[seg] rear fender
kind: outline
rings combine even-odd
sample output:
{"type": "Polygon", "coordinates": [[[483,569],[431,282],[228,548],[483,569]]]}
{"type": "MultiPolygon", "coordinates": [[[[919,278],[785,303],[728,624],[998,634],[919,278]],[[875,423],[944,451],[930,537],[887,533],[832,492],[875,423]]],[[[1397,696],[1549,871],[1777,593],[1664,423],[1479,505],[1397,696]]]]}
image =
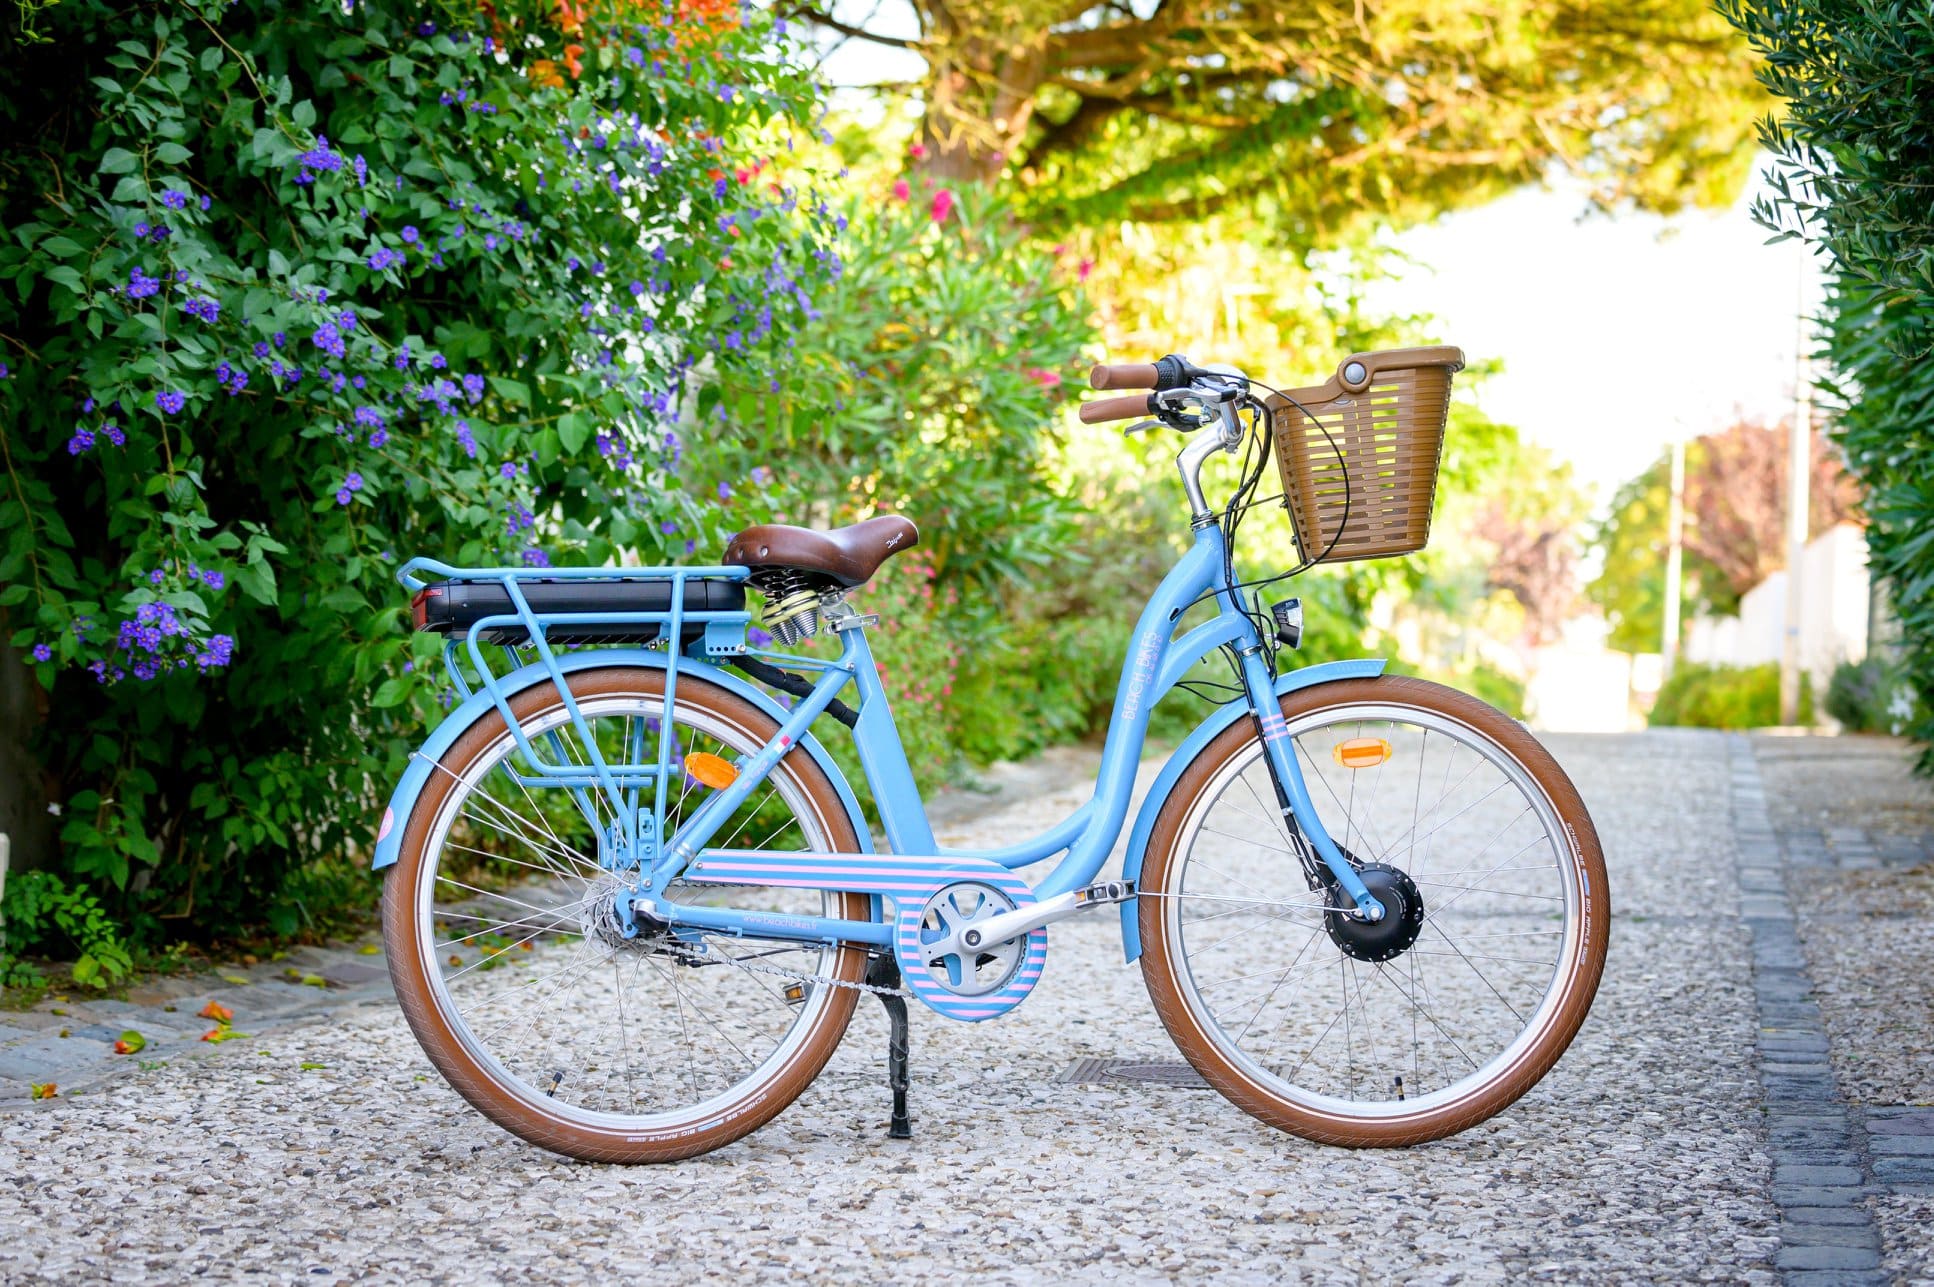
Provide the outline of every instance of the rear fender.
{"type": "MultiPolygon", "coordinates": [[[[1186,768],[1210,742],[1238,720],[1250,717],[1249,700],[1238,698],[1217,709],[1175,750],[1146,796],[1132,828],[1123,867],[1124,879],[1139,881],[1154,822],[1186,768]]],[[[1312,665],[1279,675],[1273,685],[1278,696],[1323,683],[1380,676],[1386,665],[1385,659],[1356,659],[1312,665]]],[[[1139,958],[1142,949],[1138,921],[1138,900],[1131,899],[1121,905],[1125,958],[1129,963],[1139,958]]]]}
{"type": "MultiPolygon", "coordinates": [[[[412,757],[380,820],[372,869],[380,870],[395,864],[399,855],[402,827],[441,756],[476,719],[496,706],[491,694],[481,690],[451,712],[412,757]]],[[[718,666],[684,656],[679,662],[679,674],[696,676],[750,702],[780,724],[788,714],[772,697],[746,679],[718,666]]],[[[632,666],[664,669],[668,658],[663,651],[636,649],[604,649],[568,654],[557,659],[558,669],[567,674],[582,670],[632,666]]],[[[807,734],[798,743],[830,778],[858,831],[861,852],[872,852],[865,816],[841,770],[817,739],[807,734]]],[[[552,677],[549,668],[539,660],[496,681],[506,699],[552,677]]]]}

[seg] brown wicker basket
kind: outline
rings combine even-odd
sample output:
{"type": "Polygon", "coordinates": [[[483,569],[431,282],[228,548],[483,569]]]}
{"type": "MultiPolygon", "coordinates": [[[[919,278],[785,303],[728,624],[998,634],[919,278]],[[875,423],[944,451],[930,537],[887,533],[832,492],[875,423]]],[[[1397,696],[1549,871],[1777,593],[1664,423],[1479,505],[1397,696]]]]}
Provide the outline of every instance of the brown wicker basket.
{"type": "Polygon", "coordinates": [[[1452,375],[1464,367],[1463,351],[1448,345],[1353,354],[1340,364],[1336,375],[1321,386],[1273,395],[1266,399],[1285,496],[1302,556],[1311,562],[1339,562],[1412,553],[1427,544],[1437,474],[1441,457],[1452,375]]]}

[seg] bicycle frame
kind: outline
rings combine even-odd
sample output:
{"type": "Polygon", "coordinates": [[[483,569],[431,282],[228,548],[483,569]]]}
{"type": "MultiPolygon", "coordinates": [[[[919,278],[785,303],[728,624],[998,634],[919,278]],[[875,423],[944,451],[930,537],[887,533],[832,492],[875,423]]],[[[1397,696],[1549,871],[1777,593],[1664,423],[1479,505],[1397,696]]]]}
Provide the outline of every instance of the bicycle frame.
{"type": "MultiPolygon", "coordinates": [[[[741,644],[748,613],[684,612],[682,582],[693,577],[743,578],[744,568],[459,569],[421,558],[405,565],[398,579],[420,589],[417,572],[506,584],[516,611],[480,621],[446,645],[446,663],[468,701],[421,750],[386,812],[374,866],[395,862],[394,818],[407,817],[441,748],[492,703],[501,710],[515,737],[520,767],[503,767],[526,786],[568,789],[600,833],[600,865],[636,872],[637,907],[683,931],[864,945],[885,950],[914,935],[926,892],[958,878],[994,885],[1021,909],[1073,895],[1095,879],[1122,832],[1153,706],[1201,659],[1226,644],[1238,655],[1246,698],[1229,703],[1203,726],[1217,731],[1245,713],[1254,719],[1297,828],[1346,894],[1373,920],[1383,911],[1319,821],[1281,717],[1276,694],[1308,681],[1381,671],[1382,662],[1334,663],[1279,680],[1270,673],[1262,640],[1225,579],[1225,534],[1214,522],[1197,522],[1192,546],[1160,583],[1137,621],[1122,671],[1093,797],[1067,819],[1025,842],[984,852],[938,847],[865,633],[857,617],[835,622],[840,654],[831,659],[765,652],[741,644]],[[565,673],[593,664],[662,666],[668,708],[680,673],[698,673],[739,693],[756,693],[781,725],[775,737],[741,763],[733,783],[708,795],[671,837],[659,837],[674,740],[661,734],[655,757],[644,756],[642,724],[625,763],[607,763],[569,690],[565,673]],[[852,798],[809,730],[849,683],[859,698],[852,736],[893,856],[774,853],[706,848],[721,826],[796,745],[809,751],[852,798]],[[876,896],[873,921],[790,915],[677,902],[669,888],[676,879],[855,890],[876,896]],[[672,579],[671,608],[659,613],[539,614],[531,611],[517,581],[555,577],[672,579]],[[659,623],[668,641],[701,624],[704,634],[687,648],[597,650],[560,660],[544,637],[546,628],[659,623]],[[584,751],[581,760],[566,752],[560,725],[534,742],[521,731],[508,703],[518,690],[546,679],[556,683],[584,751]],[[785,711],[717,664],[743,652],[818,675],[809,694],[785,711]],[[522,625],[539,660],[502,677],[490,670],[479,642],[486,630],[522,625]],[[1217,615],[1177,637],[1176,625],[1191,606],[1213,596],[1217,615]],[[1065,854],[1034,886],[1010,873],[1065,854]],[[599,791],[616,824],[604,824],[586,792],[599,791]],[[888,920],[879,899],[915,904],[888,920]],[[480,681],[473,693],[459,663],[468,658],[480,681]]],[[[922,977],[907,980],[929,1005],[953,1018],[980,1019],[1002,1013],[1027,994],[1045,951],[1044,929],[1034,928],[1027,976],[1001,997],[969,1004],[922,977]]],[[[1135,840],[1144,842],[1150,813],[1165,791],[1145,805],[1135,840]]],[[[1200,729],[1174,758],[1171,771],[1204,740],[1200,729]]],[[[1140,867],[1138,851],[1129,856],[1130,879],[1140,867]]]]}

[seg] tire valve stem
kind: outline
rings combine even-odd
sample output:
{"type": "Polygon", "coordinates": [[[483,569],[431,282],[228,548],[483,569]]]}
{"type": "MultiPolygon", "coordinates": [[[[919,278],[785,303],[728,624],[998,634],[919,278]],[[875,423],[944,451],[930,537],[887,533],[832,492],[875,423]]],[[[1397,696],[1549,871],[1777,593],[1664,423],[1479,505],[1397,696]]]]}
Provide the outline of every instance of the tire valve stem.
{"type": "Polygon", "coordinates": [[[1393,1078],[1396,1101],[1404,1101],[1406,1097],[1403,1078],[1400,1074],[1393,1078]]]}
{"type": "Polygon", "coordinates": [[[565,1075],[564,1071],[560,1069],[553,1072],[550,1084],[545,1093],[547,1097],[554,1097],[565,1075]]]}

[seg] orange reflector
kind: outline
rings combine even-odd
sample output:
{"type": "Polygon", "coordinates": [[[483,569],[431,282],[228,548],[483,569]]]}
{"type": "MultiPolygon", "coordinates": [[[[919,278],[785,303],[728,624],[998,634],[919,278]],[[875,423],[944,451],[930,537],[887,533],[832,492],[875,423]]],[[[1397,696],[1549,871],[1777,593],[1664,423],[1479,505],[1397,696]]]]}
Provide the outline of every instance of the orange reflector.
{"type": "Polygon", "coordinates": [[[716,789],[722,789],[731,785],[738,777],[738,770],[726,760],[708,753],[698,752],[685,757],[685,769],[688,774],[703,785],[716,789]]]}
{"type": "Polygon", "coordinates": [[[1339,765],[1353,770],[1377,766],[1391,758],[1393,752],[1389,741],[1378,738],[1356,738],[1337,743],[1333,749],[1333,757],[1339,765]]]}

